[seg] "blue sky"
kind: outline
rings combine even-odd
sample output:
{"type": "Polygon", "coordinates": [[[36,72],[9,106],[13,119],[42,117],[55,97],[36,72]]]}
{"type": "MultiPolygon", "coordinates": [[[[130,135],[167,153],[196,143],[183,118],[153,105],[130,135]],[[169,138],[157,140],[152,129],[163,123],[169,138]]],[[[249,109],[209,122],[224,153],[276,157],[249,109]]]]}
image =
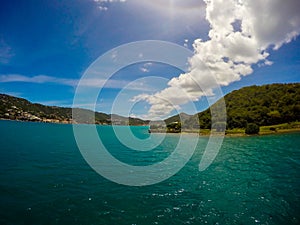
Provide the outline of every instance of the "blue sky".
{"type": "MultiPolygon", "coordinates": [[[[196,54],[199,49],[195,49],[192,45],[195,39],[200,39],[208,46],[208,40],[213,39],[209,34],[210,30],[223,34],[219,25],[213,17],[214,13],[221,5],[210,6],[199,0],[164,0],[143,1],[131,0],[123,1],[115,0],[111,1],[95,0],[75,0],[71,1],[45,0],[35,1],[12,0],[0,2],[0,93],[5,93],[25,98],[31,101],[49,105],[68,106],[72,105],[76,84],[90,64],[107,51],[130,42],[146,40],[159,40],[171,42],[188,48],[196,54]],[[205,15],[210,15],[210,19],[206,20],[205,15]]],[[[234,79],[225,82],[220,82],[224,94],[242,87],[256,84],[300,82],[300,57],[299,18],[295,18],[292,26],[288,29],[282,25],[270,30],[268,23],[263,24],[265,32],[258,33],[257,38],[261,52],[268,52],[268,57],[257,54],[264,59],[251,61],[244,59],[238,60],[252,67],[253,71],[234,79]],[[288,34],[293,34],[291,40],[285,39],[288,34]],[[273,40],[269,34],[268,29],[273,37],[279,37],[273,40]],[[280,45],[278,49],[274,50],[275,45],[280,45]]],[[[110,113],[111,104],[119,92],[127,83],[145,77],[146,89],[134,89],[129,98],[145,93],[152,95],[168,87],[168,82],[171,78],[179,76],[183,71],[168,65],[157,63],[140,63],[123,69],[113,76],[113,81],[101,93],[98,100],[99,104],[96,109],[103,112],[110,113]],[[165,79],[157,80],[146,79],[150,76],[157,76],[165,79]]],[[[158,103],[148,98],[134,107],[132,114],[145,117],[150,110],[156,110],[152,106],[158,103]]],[[[282,13],[282,18],[292,14],[290,10],[299,7],[296,1],[288,0],[285,4],[291,4],[286,13],[282,13]]],[[[199,111],[207,107],[205,99],[197,97],[194,101],[199,111]]],[[[191,113],[185,101],[180,101],[180,111],[191,113]]],[[[277,13],[278,4],[265,13],[277,13]]],[[[175,110],[167,110],[170,116],[175,110]]],[[[247,19],[243,18],[244,24],[248,24],[247,19]]],[[[201,50],[210,48],[203,46],[201,50]]],[[[89,109],[89,106],[81,105],[89,109]]]]}

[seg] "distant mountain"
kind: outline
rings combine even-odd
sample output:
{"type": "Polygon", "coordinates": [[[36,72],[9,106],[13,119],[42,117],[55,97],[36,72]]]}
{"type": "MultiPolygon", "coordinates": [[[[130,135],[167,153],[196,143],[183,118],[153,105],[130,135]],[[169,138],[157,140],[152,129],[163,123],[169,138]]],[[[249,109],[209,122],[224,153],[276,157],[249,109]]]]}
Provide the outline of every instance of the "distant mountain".
{"type": "Polygon", "coordinates": [[[52,122],[61,123],[91,123],[95,122],[97,124],[107,124],[130,125],[141,125],[149,123],[140,119],[132,118],[128,118],[116,115],[110,115],[103,113],[98,112],[94,112],[90,110],[76,108],[75,113],[79,115],[76,121],[73,121],[72,116],[72,108],[59,107],[53,106],[47,106],[40,104],[32,103],[25,99],[11,96],[3,94],[0,94],[0,119],[6,119],[28,121],[52,122]],[[93,116],[95,117],[95,121],[92,121],[93,116]]]}
{"type": "MultiPolygon", "coordinates": [[[[259,86],[255,86],[245,87],[227,94],[224,98],[226,104],[227,116],[227,129],[240,128],[245,128],[250,123],[254,123],[260,126],[265,126],[300,121],[300,83],[295,83],[291,84],[274,84],[259,86]]],[[[80,113],[80,118],[73,122],[71,108],[57,107],[31,103],[25,99],[15,97],[3,94],[0,94],[0,118],[5,119],[31,121],[56,122],[67,123],[94,123],[91,119],[95,115],[95,123],[100,124],[133,125],[142,125],[150,123],[140,119],[123,117],[115,114],[111,115],[84,109],[76,109],[76,113],[80,113]]],[[[166,125],[179,122],[182,127],[188,129],[199,129],[199,124],[202,129],[211,129],[211,120],[210,109],[209,109],[194,115],[190,115],[183,113],[171,117],[165,120],[166,125]]],[[[152,126],[161,129],[165,129],[164,123],[158,122],[153,122],[152,126]]],[[[218,107],[219,100],[211,108],[218,107]]]]}
{"type": "Polygon", "coordinates": [[[118,125],[128,125],[128,120],[130,125],[142,125],[150,123],[148,122],[150,121],[141,120],[143,119],[128,117],[130,118],[114,114],[110,114],[109,117],[110,117],[109,121],[113,124],[118,125]]]}
{"type": "Polygon", "coordinates": [[[176,123],[180,123],[180,129],[178,130],[182,130],[181,129],[187,132],[189,132],[197,130],[200,128],[198,119],[197,115],[189,115],[185,113],[181,113],[179,114],[166,119],[165,122],[166,125],[168,129],[166,130],[169,131],[171,130],[168,128],[172,128],[172,123],[174,127],[175,125],[176,127],[176,123]]]}
{"type": "Polygon", "coordinates": [[[192,116],[193,115],[189,115],[185,113],[180,113],[180,114],[173,116],[165,120],[165,123],[168,124],[181,121],[181,123],[184,123],[189,120],[192,116]]]}
{"type": "MultiPolygon", "coordinates": [[[[234,91],[226,95],[224,98],[226,104],[227,116],[227,129],[240,128],[245,128],[248,123],[254,123],[260,126],[265,126],[291,122],[300,121],[300,83],[293,83],[291,84],[274,84],[259,86],[255,86],[245,87],[239,90],[234,91]]],[[[190,128],[196,128],[200,125],[201,128],[207,129],[211,129],[211,121],[210,108],[204,111],[192,116],[187,119],[185,118],[181,123],[190,128]]],[[[173,122],[180,122],[178,114],[165,120],[167,124],[173,122]]],[[[220,102],[219,100],[211,107],[217,107],[220,102]]]]}

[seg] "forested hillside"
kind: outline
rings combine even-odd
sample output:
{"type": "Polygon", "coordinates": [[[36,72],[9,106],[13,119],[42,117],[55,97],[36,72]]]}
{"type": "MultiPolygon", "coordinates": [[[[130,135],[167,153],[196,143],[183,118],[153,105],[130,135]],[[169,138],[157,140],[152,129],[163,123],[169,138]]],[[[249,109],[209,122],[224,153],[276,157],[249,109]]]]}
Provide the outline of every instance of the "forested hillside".
{"type": "Polygon", "coordinates": [[[77,121],[73,121],[72,116],[72,108],[68,108],[52,106],[47,106],[39,104],[32,103],[25,99],[11,96],[3,94],[0,94],[0,118],[5,119],[27,121],[49,122],[64,123],[91,123],[91,118],[95,117],[95,121],[92,121],[98,124],[106,124],[129,125],[142,125],[148,122],[139,119],[133,118],[128,118],[120,116],[116,118],[112,118],[111,115],[106,114],[85,109],[76,109],[76,113],[80,113],[80,117],[77,117],[77,121]]]}
{"type": "MultiPolygon", "coordinates": [[[[273,84],[261,86],[253,86],[247,87],[231,92],[224,97],[226,105],[227,115],[227,129],[240,128],[245,128],[248,123],[254,123],[259,126],[263,126],[300,121],[300,83],[296,83],[292,84],[273,84]]],[[[209,129],[211,127],[211,123],[210,119],[211,117],[209,108],[206,110],[197,114],[201,128],[205,128],[209,129]]],[[[213,106],[214,107],[218,106],[218,102],[213,106]]]]}
{"type": "MultiPolygon", "coordinates": [[[[231,92],[224,97],[226,105],[227,115],[227,129],[242,128],[246,128],[247,124],[253,123],[259,126],[265,126],[300,121],[300,83],[292,84],[273,84],[261,86],[253,86],[247,87],[231,92]]],[[[72,108],[67,108],[41,105],[32,103],[24,99],[2,94],[0,94],[0,118],[15,120],[55,122],[62,122],[69,123],[73,122],[84,123],[89,123],[89,119],[95,112],[95,122],[99,124],[110,124],[112,123],[122,125],[141,125],[150,122],[134,118],[129,119],[121,116],[105,114],[84,109],[79,109],[81,112],[81,121],[72,121],[72,108]]],[[[201,129],[211,129],[211,119],[210,108],[193,116],[181,113],[181,122],[178,114],[165,120],[166,124],[179,122],[187,128],[198,129],[200,124],[201,129]]],[[[211,107],[218,107],[219,101],[211,107]]]]}

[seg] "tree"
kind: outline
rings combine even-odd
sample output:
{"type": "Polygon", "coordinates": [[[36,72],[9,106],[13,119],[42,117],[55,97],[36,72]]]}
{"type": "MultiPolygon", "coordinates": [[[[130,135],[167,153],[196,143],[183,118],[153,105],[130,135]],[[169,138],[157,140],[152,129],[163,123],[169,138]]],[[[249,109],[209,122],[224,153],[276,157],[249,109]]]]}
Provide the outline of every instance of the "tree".
{"type": "Polygon", "coordinates": [[[167,125],[167,131],[171,133],[177,133],[181,132],[181,123],[179,122],[174,122],[167,125]]]}
{"type": "Polygon", "coordinates": [[[250,135],[253,134],[258,134],[259,132],[259,126],[253,123],[248,123],[246,128],[245,133],[250,135]]]}
{"type": "MultiPolygon", "coordinates": [[[[272,125],[296,121],[300,121],[300,83],[295,83],[293,84],[276,84],[260,86],[253,86],[247,87],[231,92],[224,97],[226,103],[227,117],[227,129],[242,128],[246,128],[247,124],[254,123],[260,126],[272,125]]],[[[200,127],[208,129],[212,126],[211,122],[210,109],[208,109],[198,114],[200,127]]],[[[217,107],[216,105],[211,107],[217,107]]],[[[214,115],[218,117],[220,115],[214,115]]]]}

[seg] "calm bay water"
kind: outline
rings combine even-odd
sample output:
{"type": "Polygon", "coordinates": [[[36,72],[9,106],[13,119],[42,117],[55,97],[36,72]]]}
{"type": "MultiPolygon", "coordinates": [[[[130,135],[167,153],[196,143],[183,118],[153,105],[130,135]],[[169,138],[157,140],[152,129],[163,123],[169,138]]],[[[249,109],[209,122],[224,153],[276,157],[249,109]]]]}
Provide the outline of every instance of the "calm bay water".
{"type": "MultiPolygon", "coordinates": [[[[97,225],[118,224],[240,224],[300,224],[300,133],[291,134],[235,138],[225,138],[223,145],[214,163],[204,172],[198,172],[198,165],[208,138],[200,138],[197,150],[189,162],[178,174],[163,182],[152,186],[140,187],[129,187],[113,183],[103,178],[91,169],[84,160],[77,147],[72,131],[72,125],[29,123],[6,121],[0,121],[0,224],[6,225],[11,224],[93,224],[97,225]]],[[[139,152],[131,151],[119,143],[114,136],[111,127],[97,127],[112,155],[127,163],[134,165],[140,165],[158,162],[168,156],[178,141],[178,135],[168,135],[162,145],[150,152],[139,152]]],[[[143,138],[148,135],[145,127],[132,127],[137,136],[143,138]]],[[[196,138],[191,135],[186,138],[196,138]]]]}

